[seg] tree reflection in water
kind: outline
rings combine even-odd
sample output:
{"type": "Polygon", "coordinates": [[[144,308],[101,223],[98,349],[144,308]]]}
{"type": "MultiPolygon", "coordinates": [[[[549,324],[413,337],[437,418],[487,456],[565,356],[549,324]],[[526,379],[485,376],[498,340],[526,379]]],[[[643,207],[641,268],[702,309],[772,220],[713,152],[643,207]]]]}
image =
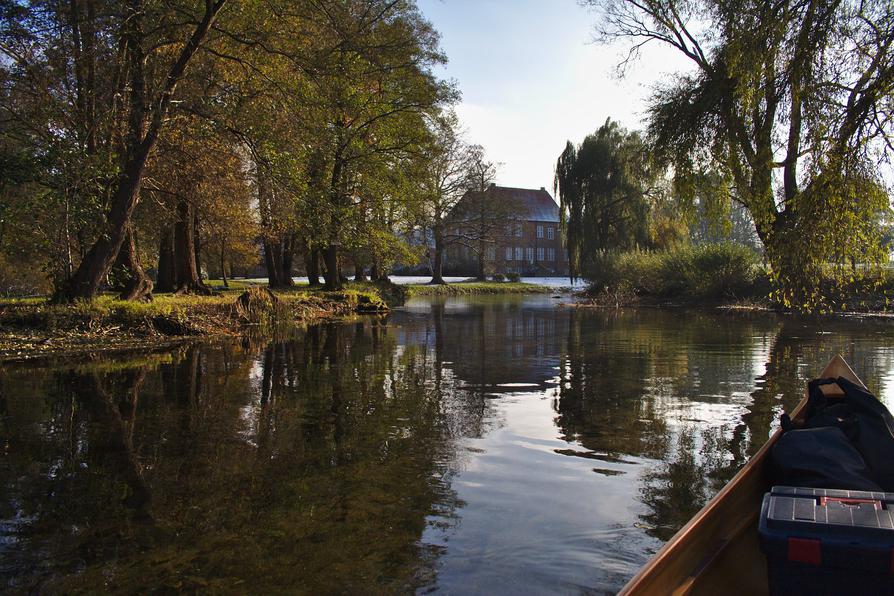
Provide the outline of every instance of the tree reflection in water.
{"type": "MultiPolygon", "coordinates": [[[[611,591],[709,499],[768,437],[782,409],[795,405],[805,379],[836,351],[843,352],[877,392],[892,365],[891,332],[880,323],[825,322],[775,317],[653,311],[586,311],[554,308],[546,298],[506,300],[436,300],[383,319],[314,326],[277,340],[186,346],[170,353],[110,359],[79,366],[12,366],[0,369],[0,519],[0,576],[7,590],[54,592],[173,590],[349,592],[404,592],[438,585],[439,575],[476,572],[443,555],[476,556],[462,536],[488,536],[489,528],[462,526],[474,507],[537,512],[546,531],[570,519],[586,533],[591,556],[561,552],[561,537],[523,536],[523,540],[555,550],[516,564],[530,569],[546,589],[560,585],[555,575],[569,559],[590,567],[588,588],[611,591]],[[626,497],[634,517],[626,522],[627,508],[605,514],[621,526],[590,529],[587,516],[546,502],[530,503],[526,491],[494,492],[501,482],[550,478],[553,473],[626,497]],[[505,430],[516,446],[550,447],[520,464],[505,458],[485,487],[455,482],[489,455],[476,447],[505,430]],[[526,436],[511,414],[545,398],[548,415],[535,422],[550,433],[549,441],[526,436]],[[599,575],[611,549],[633,549],[611,559],[614,572],[599,575]]],[[[492,532],[487,552],[518,545],[500,545],[492,532]]]]}
{"type": "Polygon", "coordinates": [[[423,349],[401,348],[375,319],[354,326],[324,325],[290,340],[270,343],[260,349],[188,347],[150,365],[125,360],[106,365],[107,370],[41,371],[40,380],[11,395],[9,385],[24,375],[4,375],[3,395],[11,397],[4,440],[16,457],[5,463],[4,519],[15,519],[10,549],[4,548],[3,574],[8,587],[53,591],[88,590],[102,585],[129,592],[149,585],[179,589],[224,588],[251,579],[252,590],[297,587],[311,591],[359,591],[374,585],[385,591],[409,590],[433,578],[424,562],[436,555],[417,543],[430,514],[447,519],[457,505],[450,489],[451,429],[469,427],[447,419],[462,414],[462,408],[449,408],[449,390],[434,383],[434,362],[423,349]],[[138,510],[155,520],[150,530],[134,523],[138,510]]]}
{"type": "Polygon", "coordinates": [[[640,518],[647,533],[666,541],[708,501],[765,442],[777,425],[779,414],[796,406],[808,378],[821,369],[833,354],[840,352],[857,364],[871,387],[879,388],[879,373],[891,369],[891,354],[879,347],[873,333],[891,336],[886,325],[754,316],[734,316],[694,312],[684,317],[668,316],[668,312],[614,312],[572,314],[569,319],[568,346],[563,364],[560,396],[556,404],[558,425],[568,441],[576,441],[592,452],[645,457],[652,461],[643,469],[640,497],[647,510],[640,518]]]}

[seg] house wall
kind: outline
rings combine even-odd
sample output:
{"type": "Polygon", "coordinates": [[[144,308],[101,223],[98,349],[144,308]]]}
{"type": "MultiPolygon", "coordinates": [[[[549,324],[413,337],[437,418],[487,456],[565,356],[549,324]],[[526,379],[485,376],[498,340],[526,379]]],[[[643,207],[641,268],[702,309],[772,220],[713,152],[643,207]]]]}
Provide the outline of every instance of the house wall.
{"type": "MultiPolygon", "coordinates": [[[[486,260],[489,273],[517,273],[524,276],[566,276],[569,271],[567,256],[562,243],[558,223],[541,221],[523,221],[511,225],[520,229],[520,233],[508,234],[489,247],[486,260]],[[542,227],[542,237],[538,237],[538,227],[542,227]],[[507,249],[511,249],[511,258],[507,258],[507,249]]],[[[448,274],[467,275],[475,274],[477,270],[477,255],[467,247],[455,245],[448,248],[445,263],[445,270],[448,274]]]]}

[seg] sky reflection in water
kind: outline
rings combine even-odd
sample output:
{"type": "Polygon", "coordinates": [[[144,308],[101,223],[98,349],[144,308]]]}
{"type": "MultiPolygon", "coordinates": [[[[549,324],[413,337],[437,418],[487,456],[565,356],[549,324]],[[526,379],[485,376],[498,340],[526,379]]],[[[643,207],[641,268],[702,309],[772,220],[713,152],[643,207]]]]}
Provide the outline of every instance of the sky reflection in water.
{"type": "Polygon", "coordinates": [[[804,380],[840,351],[890,407],[894,398],[893,334],[888,324],[861,320],[814,321],[771,316],[652,310],[594,311],[560,308],[549,296],[415,301],[386,318],[313,327],[278,341],[191,346],[169,353],[106,360],[89,364],[0,368],[0,483],[0,577],[7,590],[57,592],[176,590],[339,592],[558,593],[613,592],[720,487],[767,438],[780,412],[798,402],[804,380]]]}

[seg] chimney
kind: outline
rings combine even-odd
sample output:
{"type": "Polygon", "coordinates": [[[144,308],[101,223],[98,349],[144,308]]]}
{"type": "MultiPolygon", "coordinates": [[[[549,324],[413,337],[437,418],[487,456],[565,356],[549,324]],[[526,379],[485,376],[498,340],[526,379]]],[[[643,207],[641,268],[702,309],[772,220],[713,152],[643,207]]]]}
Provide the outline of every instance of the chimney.
{"type": "Polygon", "coordinates": [[[491,184],[490,182],[489,188],[492,189],[496,187],[496,184],[492,182],[491,184]]]}
{"type": "Polygon", "coordinates": [[[545,192],[546,191],[545,187],[541,186],[540,189],[540,190],[545,192]]]}

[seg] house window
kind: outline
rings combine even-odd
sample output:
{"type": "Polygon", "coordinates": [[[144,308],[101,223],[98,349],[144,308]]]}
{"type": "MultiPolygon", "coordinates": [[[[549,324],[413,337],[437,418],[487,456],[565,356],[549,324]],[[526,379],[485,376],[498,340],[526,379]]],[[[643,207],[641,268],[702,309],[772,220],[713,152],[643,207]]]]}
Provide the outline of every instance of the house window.
{"type": "Polygon", "coordinates": [[[491,246],[486,248],[486,259],[492,261],[496,260],[496,247],[491,246]]]}
{"type": "Polygon", "coordinates": [[[507,261],[511,261],[513,258],[513,251],[512,247],[506,247],[506,257],[505,257],[507,261]]]}
{"type": "Polygon", "coordinates": [[[522,224],[517,224],[515,230],[515,236],[520,238],[523,234],[523,228],[522,224]]]}
{"type": "Polygon", "coordinates": [[[547,239],[552,240],[555,238],[554,228],[550,226],[551,227],[547,227],[547,239]]]}
{"type": "Polygon", "coordinates": [[[547,260],[550,261],[555,261],[555,255],[556,257],[555,249],[553,248],[548,248],[547,251],[547,260]]]}
{"type": "Polygon", "coordinates": [[[522,261],[523,259],[523,251],[522,247],[516,247],[515,250],[515,260],[522,261]]]}
{"type": "Polygon", "coordinates": [[[537,260],[540,261],[544,261],[545,259],[545,248],[543,247],[538,247],[537,250],[537,260]]]}
{"type": "Polygon", "coordinates": [[[533,247],[530,247],[526,248],[526,260],[531,263],[535,262],[534,261],[534,251],[533,247]]]}
{"type": "Polygon", "coordinates": [[[538,239],[542,239],[544,237],[544,233],[543,226],[541,225],[537,225],[536,228],[536,236],[538,239]]]}

